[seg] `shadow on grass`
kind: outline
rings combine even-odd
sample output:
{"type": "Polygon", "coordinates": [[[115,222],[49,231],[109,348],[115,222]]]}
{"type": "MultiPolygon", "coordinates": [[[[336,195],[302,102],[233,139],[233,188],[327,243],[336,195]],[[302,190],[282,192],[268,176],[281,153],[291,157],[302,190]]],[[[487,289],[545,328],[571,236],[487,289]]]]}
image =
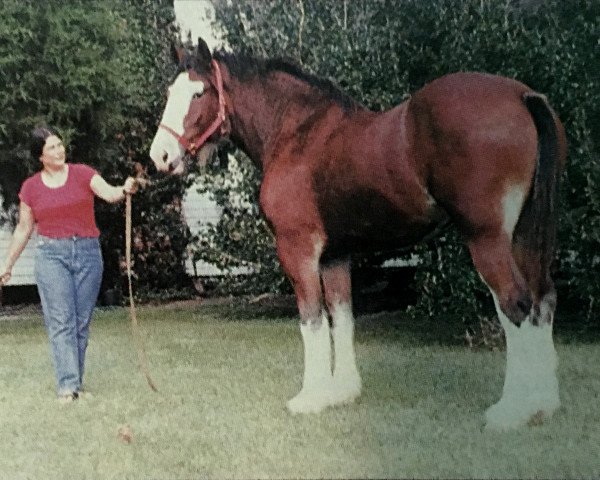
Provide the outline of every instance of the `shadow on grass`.
{"type": "Polygon", "coordinates": [[[236,321],[268,320],[273,321],[287,322],[296,321],[299,317],[294,295],[281,295],[279,296],[245,297],[231,297],[216,299],[205,299],[198,308],[199,313],[219,316],[229,320],[236,321]]]}
{"type": "MultiPolygon", "coordinates": [[[[359,341],[365,341],[371,338],[379,340],[386,339],[422,345],[462,345],[465,327],[459,320],[439,320],[427,318],[417,319],[402,311],[382,311],[375,313],[358,313],[356,317],[356,336],[359,341]]],[[[196,310],[198,314],[213,316],[232,321],[243,321],[264,320],[295,324],[300,320],[294,296],[281,296],[265,297],[259,300],[238,297],[234,298],[206,300],[197,305],[196,310]]]]}
{"type": "MultiPolygon", "coordinates": [[[[370,313],[358,313],[356,317],[356,335],[359,340],[374,338],[379,340],[386,339],[420,345],[466,346],[465,335],[468,327],[477,326],[476,320],[470,326],[457,317],[448,316],[444,318],[434,317],[416,317],[401,310],[370,313]]],[[[268,296],[259,299],[235,297],[224,299],[215,299],[203,301],[198,307],[198,312],[238,321],[266,320],[286,323],[299,321],[299,317],[294,295],[268,296]]],[[[555,334],[557,341],[564,344],[577,343],[600,343],[600,321],[583,320],[573,313],[560,313],[555,322],[555,334]]]]}
{"type": "MultiPolygon", "coordinates": [[[[465,333],[468,327],[477,325],[475,320],[470,326],[459,319],[448,316],[444,318],[423,316],[419,318],[401,310],[370,313],[363,313],[359,310],[356,316],[356,336],[359,341],[366,341],[370,339],[395,341],[415,345],[466,346],[465,333]]],[[[291,295],[264,295],[259,297],[230,297],[208,298],[174,302],[168,304],[156,305],[156,309],[166,309],[177,312],[178,310],[218,318],[223,321],[247,321],[266,320],[271,322],[296,324],[299,320],[295,297],[291,295]]],[[[600,319],[581,318],[579,314],[570,312],[559,312],[555,321],[555,337],[558,342],[564,344],[579,344],[600,343],[600,319]]],[[[41,310],[38,305],[28,305],[24,307],[6,306],[0,307],[0,320],[8,320],[3,323],[3,331],[38,327],[41,310]]],[[[99,307],[98,311],[119,309],[122,307],[99,307]]],[[[150,304],[144,308],[153,308],[150,304]]]]}

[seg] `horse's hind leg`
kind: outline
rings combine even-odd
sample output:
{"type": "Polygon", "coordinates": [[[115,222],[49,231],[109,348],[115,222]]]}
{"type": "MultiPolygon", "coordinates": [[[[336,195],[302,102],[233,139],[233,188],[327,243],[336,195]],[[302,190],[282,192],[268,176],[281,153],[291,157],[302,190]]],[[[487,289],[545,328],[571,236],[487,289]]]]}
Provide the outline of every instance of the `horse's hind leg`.
{"type": "Polygon", "coordinates": [[[499,307],[496,297],[494,297],[498,314],[506,335],[506,370],[502,396],[500,400],[486,411],[486,421],[489,428],[504,430],[518,427],[525,424],[531,419],[539,420],[543,417],[552,415],[560,404],[556,371],[558,361],[552,338],[552,324],[535,325],[530,321],[523,322],[520,327],[515,326],[505,315],[499,307]]]}
{"type": "MultiPolygon", "coordinates": [[[[523,275],[513,254],[510,238],[506,232],[498,230],[475,237],[469,243],[469,248],[477,270],[492,292],[499,318],[505,332],[507,355],[505,379],[502,396],[499,402],[488,409],[486,417],[488,427],[499,429],[514,428],[527,423],[533,415],[545,414],[550,415],[558,406],[558,384],[556,374],[557,359],[552,338],[552,323],[538,324],[536,312],[540,310],[533,290],[527,280],[523,275]]],[[[552,309],[552,305],[548,301],[543,308],[552,309]]]]}
{"type": "Polygon", "coordinates": [[[513,239],[513,255],[518,266],[525,278],[532,295],[533,306],[529,317],[529,321],[516,333],[514,325],[503,326],[507,336],[512,335],[515,339],[511,342],[516,346],[512,349],[518,351],[518,344],[525,353],[516,357],[528,355],[532,357],[525,378],[519,379],[518,363],[514,369],[507,366],[507,379],[504,386],[509,392],[515,390],[519,382],[528,382],[531,386],[529,397],[524,399],[531,404],[530,410],[546,415],[550,415],[560,406],[558,381],[556,371],[558,364],[558,360],[552,337],[554,314],[556,307],[556,292],[550,275],[549,268],[541,259],[539,252],[532,251],[520,243],[519,235],[515,235],[513,239]],[[510,385],[508,377],[508,372],[512,372],[512,380],[516,385],[510,385]],[[527,340],[527,331],[530,335],[527,340]]]}
{"type": "Polygon", "coordinates": [[[361,380],[356,364],[354,345],[354,319],[352,309],[350,263],[349,259],[329,262],[321,266],[321,271],[323,286],[327,307],[332,319],[332,334],[334,349],[333,394],[335,403],[351,402],[360,395],[361,387],[361,380]]]}
{"type": "Polygon", "coordinates": [[[293,284],[301,319],[300,326],[304,349],[304,371],[302,389],[295,397],[288,401],[288,409],[293,413],[318,413],[324,408],[334,403],[332,398],[331,343],[329,323],[322,307],[322,294],[319,269],[319,263],[323,242],[316,236],[311,237],[297,234],[279,235],[277,241],[278,254],[284,269],[293,284]]]}

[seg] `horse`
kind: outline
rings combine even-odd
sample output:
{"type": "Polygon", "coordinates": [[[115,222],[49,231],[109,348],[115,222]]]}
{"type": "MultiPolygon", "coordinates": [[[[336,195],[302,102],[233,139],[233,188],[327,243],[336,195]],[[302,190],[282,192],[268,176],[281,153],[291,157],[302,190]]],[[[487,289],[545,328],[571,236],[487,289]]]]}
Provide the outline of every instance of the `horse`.
{"type": "Polygon", "coordinates": [[[362,390],[354,347],[354,320],[351,300],[350,259],[356,253],[400,248],[415,244],[446,220],[454,223],[466,243],[475,268],[491,292],[506,339],[506,369],[501,399],[485,411],[486,426],[502,429],[518,427],[541,415],[550,416],[560,405],[556,355],[552,334],[556,295],[550,273],[556,241],[558,179],[567,155],[564,128],[544,95],[515,80],[485,73],[467,72],[452,73],[431,81],[402,103],[386,111],[371,111],[344,93],[330,81],[311,74],[289,60],[260,58],[221,51],[211,52],[201,37],[196,47],[171,49],[179,73],[168,89],[167,102],[149,153],[158,171],[182,174],[188,154],[200,156],[225,138],[247,154],[263,173],[259,197],[260,206],[274,235],[278,257],[293,286],[297,302],[304,353],[304,372],[300,392],[286,403],[292,413],[320,413],[324,408],[354,401],[362,390]]]}

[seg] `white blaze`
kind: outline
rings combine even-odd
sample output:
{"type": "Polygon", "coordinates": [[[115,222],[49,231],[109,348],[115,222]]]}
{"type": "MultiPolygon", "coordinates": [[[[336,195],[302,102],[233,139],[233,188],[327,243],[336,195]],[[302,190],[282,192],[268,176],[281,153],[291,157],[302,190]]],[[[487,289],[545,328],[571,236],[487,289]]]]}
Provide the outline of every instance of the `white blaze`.
{"type": "MultiPolygon", "coordinates": [[[[192,81],[189,77],[189,72],[183,72],[178,76],[173,84],[169,88],[169,97],[161,120],[161,124],[167,126],[179,135],[183,135],[184,131],[184,119],[188,111],[191,102],[196,95],[201,95],[204,90],[204,84],[200,81],[192,81]]],[[[164,171],[168,169],[169,164],[181,158],[185,153],[184,149],[173,135],[165,129],[159,128],[152,143],[150,150],[150,156],[154,162],[158,170],[164,171]]]]}

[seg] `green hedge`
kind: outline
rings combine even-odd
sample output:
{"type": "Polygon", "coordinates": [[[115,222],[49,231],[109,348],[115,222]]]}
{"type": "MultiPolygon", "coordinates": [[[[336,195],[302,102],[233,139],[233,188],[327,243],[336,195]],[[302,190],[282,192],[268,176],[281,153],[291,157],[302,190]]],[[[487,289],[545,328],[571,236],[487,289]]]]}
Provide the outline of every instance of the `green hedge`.
{"type": "MultiPolygon", "coordinates": [[[[18,191],[23,180],[39,169],[39,162],[28,155],[28,137],[33,127],[41,123],[53,125],[66,142],[69,160],[87,163],[98,169],[109,182],[120,185],[127,176],[136,174],[148,161],[148,151],[164,101],[163,93],[173,73],[169,50],[177,32],[173,25],[174,15],[172,0],[0,0],[0,85],[0,191],[4,200],[4,221],[13,221],[18,191]]],[[[189,286],[182,259],[189,235],[178,206],[186,184],[173,179],[161,182],[160,187],[146,190],[134,197],[134,225],[138,225],[135,249],[136,291],[142,296],[163,292],[167,288],[183,290],[189,286]]],[[[113,205],[97,202],[97,215],[105,261],[103,290],[114,289],[120,293],[124,284],[124,204],[113,205]]]]}
{"type": "MultiPolygon", "coordinates": [[[[239,0],[235,2],[217,2],[216,25],[221,28],[231,49],[262,57],[291,56],[309,71],[331,80],[373,110],[388,109],[431,80],[448,72],[471,70],[484,71],[516,78],[547,95],[566,127],[570,147],[568,165],[562,180],[562,200],[556,275],[560,301],[583,319],[598,321],[598,304],[593,300],[600,295],[600,173],[597,142],[600,137],[600,2],[588,0],[533,2],[478,0],[331,1],[323,0],[303,0],[296,2],[239,0]]],[[[232,172],[208,170],[203,178],[204,190],[210,192],[224,208],[224,216],[219,225],[204,232],[197,241],[197,257],[225,266],[252,265],[256,274],[242,282],[233,276],[223,289],[256,292],[289,289],[274,256],[273,242],[259,214],[256,201],[260,174],[243,155],[238,155],[243,178],[233,178],[232,172]]],[[[414,248],[423,260],[414,286],[420,293],[416,312],[439,316],[457,316],[469,322],[494,313],[486,290],[477,277],[469,257],[456,232],[451,231],[432,243],[414,248]]]]}

